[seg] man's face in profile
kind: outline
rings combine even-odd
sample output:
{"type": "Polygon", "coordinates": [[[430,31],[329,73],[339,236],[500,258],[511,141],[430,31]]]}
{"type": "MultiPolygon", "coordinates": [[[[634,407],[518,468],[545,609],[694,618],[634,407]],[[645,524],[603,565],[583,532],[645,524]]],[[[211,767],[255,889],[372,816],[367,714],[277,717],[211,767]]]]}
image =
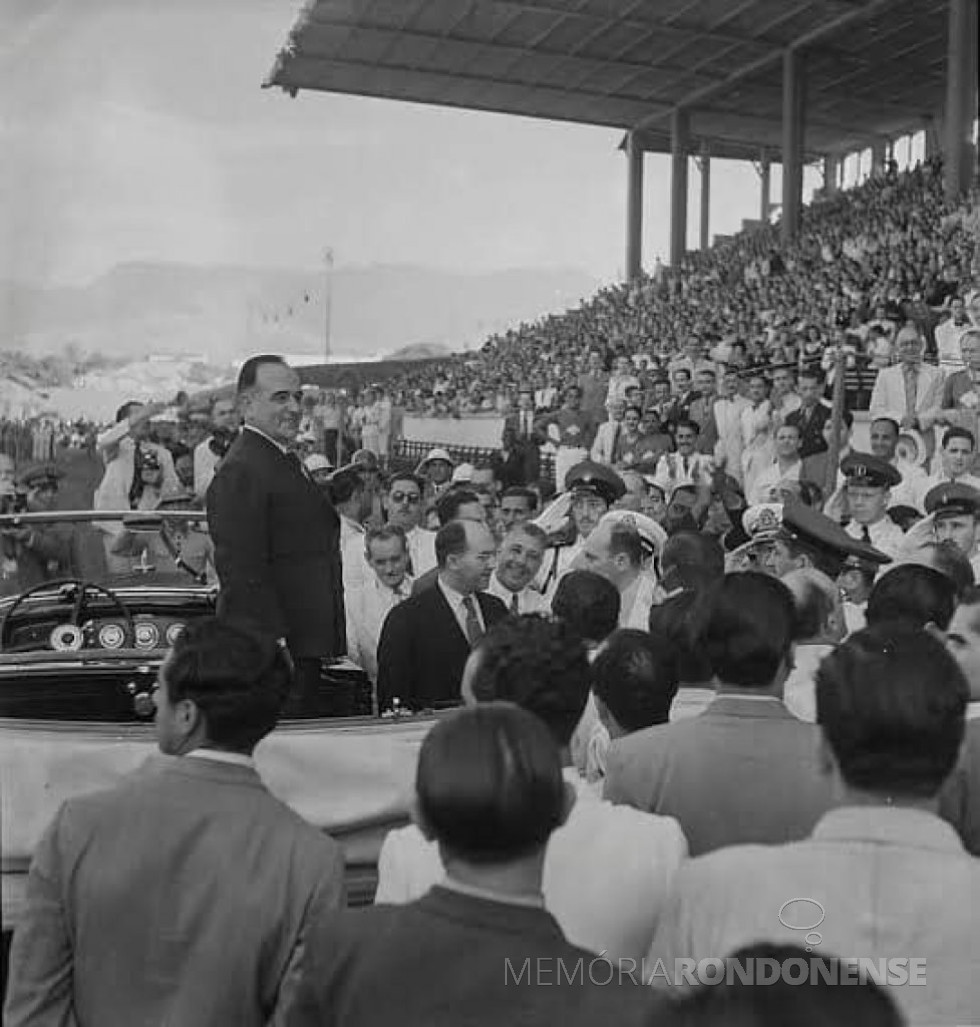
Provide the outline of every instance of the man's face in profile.
{"type": "Polygon", "coordinates": [[[302,407],[302,395],[298,374],[283,363],[262,364],[257,371],[255,385],[244,393],[242,405],[246,423],[256,428],[281,445],[287,446],[294,441],[299,430],[302,407]]]}

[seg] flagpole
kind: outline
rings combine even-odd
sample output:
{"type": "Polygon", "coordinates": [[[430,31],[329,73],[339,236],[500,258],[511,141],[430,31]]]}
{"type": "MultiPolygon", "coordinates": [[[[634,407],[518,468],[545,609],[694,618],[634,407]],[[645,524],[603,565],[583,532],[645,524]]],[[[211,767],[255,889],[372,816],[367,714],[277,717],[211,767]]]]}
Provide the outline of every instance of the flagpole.
{"type": "Polygon", "coordinates": [[[332,282],[334,257],[332,247],[325,250],[324,258],[326,271],[325,272],[325,361],[329,363],[331,355],[331,328],[332,306],[332,282]]]}

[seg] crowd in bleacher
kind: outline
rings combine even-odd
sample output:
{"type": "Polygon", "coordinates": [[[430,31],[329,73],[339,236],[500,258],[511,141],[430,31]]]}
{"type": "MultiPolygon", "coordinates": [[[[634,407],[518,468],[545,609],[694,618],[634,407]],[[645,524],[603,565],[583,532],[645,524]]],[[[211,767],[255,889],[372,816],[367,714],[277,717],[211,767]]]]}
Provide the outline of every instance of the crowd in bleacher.
{"type": "MultiPolygon", "coordinates": [[[[719,1025],[970,1023],[980,1009],[976,912],[980,898],[980,591],[980,478],[975,473],[980,403],[980,317],[971,208],[947,206],[934,165],[900,174],[890,173],[806,210],[799,244],[783,248],[772,229],[743,234],[639,283],[606,290],[579,310],[519,329],[441,367],[431,386],[411,377],[365,394],[349,413],[329,395],[302,395],[297,374],[276,357],[257,357],[239,378],[241,436],[234,402],[219,396],[189,437],[153,438],[159,407],[128,404],[95,444],[106,466],[96,506],[206,502],[215,519],[217,577],[235,570],[238,601],[247,606],[271,560],[285,560],[299,593],[305,540],[264,530],[229,540],[231,477],[223,457],[242,437],[274,467],[277,492],[263,492],[240,444],[235,496],[267,513],[285,488],[327,515],[317,531],[339,552],[345,622],[328,655],[349,654],[370,676],[377,709],[393,718],[464,705],[432,727],[420,750],[410,824],[389,833],[381,848],[376,906],[344,912],[340,850],[275,801],[257,776],[251,754],[287,707],[294,674],[320,659],[289,634],[270,640],[223,619],[191,625],[167,658],[156,686],[158,758],[116,790],[68,802],[36,851],[25,919],[15,938],[8,1010],[12,1023],[316,1023],[501,1023],[719,1025]],[[439,446],[409,463],[392,444],[397,409],[432,411],[502,413],[502,446],[470,463],[439,446]],[[829,400],[838,353],[875,366],[867,453],[852,446],[853,413],[844,405],[837,434],[829,400]],[[852,987],[791,987],[793,973],[841,975],[842,958],[874,963],[852,987]],[[772,987],[728,980],[727,959],[776,963],[772,987]],[[794,902],[820,907],[814,922],[794,902]]],[[[106,537],[106,558],[134,556],[106,537]]]]}

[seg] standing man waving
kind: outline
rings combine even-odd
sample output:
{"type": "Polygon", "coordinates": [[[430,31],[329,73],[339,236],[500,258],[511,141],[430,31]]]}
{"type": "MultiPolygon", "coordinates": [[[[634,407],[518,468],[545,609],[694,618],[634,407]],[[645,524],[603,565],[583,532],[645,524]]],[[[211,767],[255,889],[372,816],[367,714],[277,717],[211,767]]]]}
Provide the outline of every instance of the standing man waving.
{"type": "Polygon", "coordinates": [[[237,402],[245,426],[218,469],[207,495],[208,520],[215,547],[215,561],[221,587],[217,615],[231,622],[249,623],[283,642],[289,650],[296,667],[296,691],[286,712],[311,712],[315,704],[322,659],[344,654],[346,646],[338,517],[328,499],[307,474],[298,456],[290,449],[299,429],[302,396],[298,374],[279,356],[260,355],[248,359],[241,368],[237,385],[237,402]]]}

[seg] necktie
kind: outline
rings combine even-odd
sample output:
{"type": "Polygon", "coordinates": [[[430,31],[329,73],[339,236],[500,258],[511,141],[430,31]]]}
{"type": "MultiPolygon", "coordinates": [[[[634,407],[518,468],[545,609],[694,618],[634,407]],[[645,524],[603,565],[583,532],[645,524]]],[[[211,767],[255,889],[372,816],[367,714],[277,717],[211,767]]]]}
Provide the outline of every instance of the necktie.
{"type": "Polygon", "coordinates": [[[465,628],[465,632],[471,648],[476,645],[483,636],[484,632],[477,612],[475,600],[472,596],[468,596],[463,599],[463,604],[466,611],[465,628]]]}
{"type": "Polygon", "coordinates": [[[871,541],[870,533],[867,525],[866,524],[862,526],[862,541],[870,545],[871,541]]]}
{"type": "Polygon", "coordinates": [[[518,596],[518,592],[513,592],[512,595],[510,605],[510,612],[515,615],[519,615],[520,613],[518,596]]]}
{"type": "Polygon", "coordinates": [[[685,456],[682,458],[683,462],[683,467],[685,476],[689,475],[689,457],[685,456]]]}
{"type": "Polygon", "coordinates": [[[905,365],[904,369],[905,381],[906,403],[906,413],[909,418],[914,418],[915,414],[917,395],[917,376],[918,368],[914,365],[905,365]]]}

